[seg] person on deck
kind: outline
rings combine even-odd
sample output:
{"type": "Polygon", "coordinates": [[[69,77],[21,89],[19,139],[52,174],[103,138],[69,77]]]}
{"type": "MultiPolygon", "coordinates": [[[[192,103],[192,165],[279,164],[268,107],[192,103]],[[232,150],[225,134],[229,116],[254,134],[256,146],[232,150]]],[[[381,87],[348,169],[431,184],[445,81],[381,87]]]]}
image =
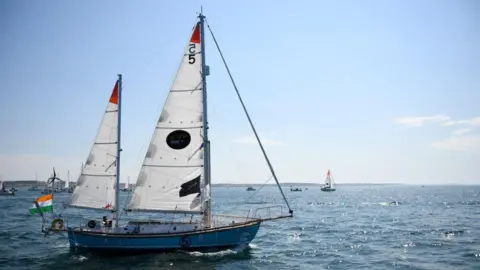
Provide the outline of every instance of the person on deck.
{"type": "Polygon", "coordinates": [[[112,222],[107,220],[107,217],[105,216],[103,216],[102,222],[105,228],[106,227],[110,227],[112,226],[112,222]]]}

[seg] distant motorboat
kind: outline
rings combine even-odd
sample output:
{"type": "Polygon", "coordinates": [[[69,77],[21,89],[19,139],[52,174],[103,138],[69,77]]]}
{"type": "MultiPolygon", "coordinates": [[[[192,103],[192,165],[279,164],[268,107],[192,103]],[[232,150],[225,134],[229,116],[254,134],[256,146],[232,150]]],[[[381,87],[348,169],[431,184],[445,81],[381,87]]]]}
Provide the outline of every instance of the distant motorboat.
{"type": "Polygon", "coordinates": [[[295,192],[300,192],[303,190],[300,188],[291,188],[290,191],[295,192]]]}
{"type": "Polygon", "coordinates": [[[10,190],[0,190],[0,196],[14,196],[15,194],[15,192],[10,190]]]}
{"type": "Polygon", "coordinates": [[[332,179],[331,175],[330,170],[328,170],[326,179],[325,180],[325,184],[321,189],[321,191],[330,192],[332,192],[336,190],[334,187],[334,181],[332,179]]]}
{"type": "Polygon", "coordinates": [[[13,190],[13,188],[9,190],[6,190],[3,184],[3,181],[0,180],[0,196],[11,196],[15,195],[15,190],[13,190]]]}
{"type": "Polygon", "coordinates": [[[256,189],[252,187],[249,187],[245,190],[250,191],[255,191],[256,189]]]}
{"type": "Polygon", "coordinates": [[[53,189],[51,188],[45,188],[39,193],[44,194],[48,194],[53,193],[53,189]]]}

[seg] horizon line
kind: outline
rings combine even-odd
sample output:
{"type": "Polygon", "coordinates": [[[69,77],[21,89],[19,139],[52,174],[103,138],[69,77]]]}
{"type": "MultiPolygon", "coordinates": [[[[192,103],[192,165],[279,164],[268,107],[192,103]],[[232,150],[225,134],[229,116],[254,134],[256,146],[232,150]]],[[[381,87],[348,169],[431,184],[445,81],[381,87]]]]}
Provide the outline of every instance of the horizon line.
{"type": "MultiPolygon", "coordinates": [[[[369,182],[345,182],[341,183],[334,183],[338,186],[347,185],[406,185],[417,186],[448,185],[454,185],[458,186],[463,185],[463,186],[467,185],[474,186],[480,185],[480,183],[419,183],[412,183],[390,182],[379,182],[375,183],[369,182]]],[[[212,186],[217,185],[244,186],[276,186],[276,183],[230,183],[212,183],[212,186]]],[[[325,183],[312,182],[285,182],[280,184],[281,186],[288,185],[312,185],[321,186],[325,183]]],[[[45,183],[48,181],[34,180],[6,180],[2,179],[1,181],[5,183],[6,182],[34,182],[45,183]]],[[[67,181],[63,180],[61,181],[72,183],[76,183],[76,181],[67,181]]],[[[129,182],[119,182],[122,184],[126,184],[129,182]]],[[[131,185],[136,185],[136,183],[128,183],[131,185]]]]}

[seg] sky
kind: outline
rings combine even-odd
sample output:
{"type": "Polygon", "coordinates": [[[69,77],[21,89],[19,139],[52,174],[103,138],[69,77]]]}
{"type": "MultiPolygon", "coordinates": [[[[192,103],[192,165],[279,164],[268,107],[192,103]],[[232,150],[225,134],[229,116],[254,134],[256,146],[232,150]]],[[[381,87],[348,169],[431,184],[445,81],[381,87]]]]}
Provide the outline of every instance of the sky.
{"type": "MultiPolygon", "coordinates": [[[[4,180],[20,180],[47,179],[53,167],[65,178],[69,170],[72,182],[78,177],[81,164],[86,159],[118,73],[123,73],[122,152],[122,182],[135,182],[156,122],[180,61],[201,5],[222,50],[280,181],[322,183],[329,168],[337,183],[476,184],[480,183],[480,3],[474,0],[374,1],[267,1],[48,1],[0,0],[0,176],[4,180]]],[[[212,39],[207,36],[206,58],[212,74],[208,77],[210,138],[212,145],[212,183],[263,183],[269,179],[270,173],[236,96],[212,39]]]]}

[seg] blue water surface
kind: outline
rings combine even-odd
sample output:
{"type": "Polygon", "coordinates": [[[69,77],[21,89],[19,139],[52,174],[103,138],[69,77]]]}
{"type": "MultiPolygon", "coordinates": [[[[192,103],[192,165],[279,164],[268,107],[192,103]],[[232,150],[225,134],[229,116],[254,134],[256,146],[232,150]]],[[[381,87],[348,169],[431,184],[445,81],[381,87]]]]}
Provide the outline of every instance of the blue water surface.
{"type": "MultiPolygon", "coordinates": [[[[319,185],[295,185],[302,188],[304,192],[290,192],[290,186],[283,187],[295,213],[294,218],[263,223],[256,237],[249,247],[209,253],[191,252],[178,252],[112,257],[70,251],[66,237],[60,233],[45,237],[41,232],[41,217],[28,214],[28,209],[34,199],[41,194],[37,191],[29,191],[22,189],[13,197],[0,197],[0,269],[216,269],[421,269],[480,269],[480,186],[429,186],[391,185],[338,185],[335,192],[322,192],[319,185]],[[391,204],[394,200],[400,204],[391,204]]],[[[232,187],[214,186],[212,190],[214,201],[213,206],[215,213],[244,214],[247,209],[266,206],[259,204],[245,204],[246,200],[282,203],[277,187],[265,186],[257,192],[246,191],[245,187],[232,187]]],[[[101,217],[104,213],[77,209],[63,209],[62,202],[68,200],[69,193],[55,193],[55,208],[57,213],[69,218],[69,222],[81,222],[80,216],[101,217]]],[[[143,218],[156,218],[152,215],[140,217],[130,213],[122,219],[143,218]]],[[[123,202],[128,199],[129,193],[122,193],[121,198],[123,202]]]]}

